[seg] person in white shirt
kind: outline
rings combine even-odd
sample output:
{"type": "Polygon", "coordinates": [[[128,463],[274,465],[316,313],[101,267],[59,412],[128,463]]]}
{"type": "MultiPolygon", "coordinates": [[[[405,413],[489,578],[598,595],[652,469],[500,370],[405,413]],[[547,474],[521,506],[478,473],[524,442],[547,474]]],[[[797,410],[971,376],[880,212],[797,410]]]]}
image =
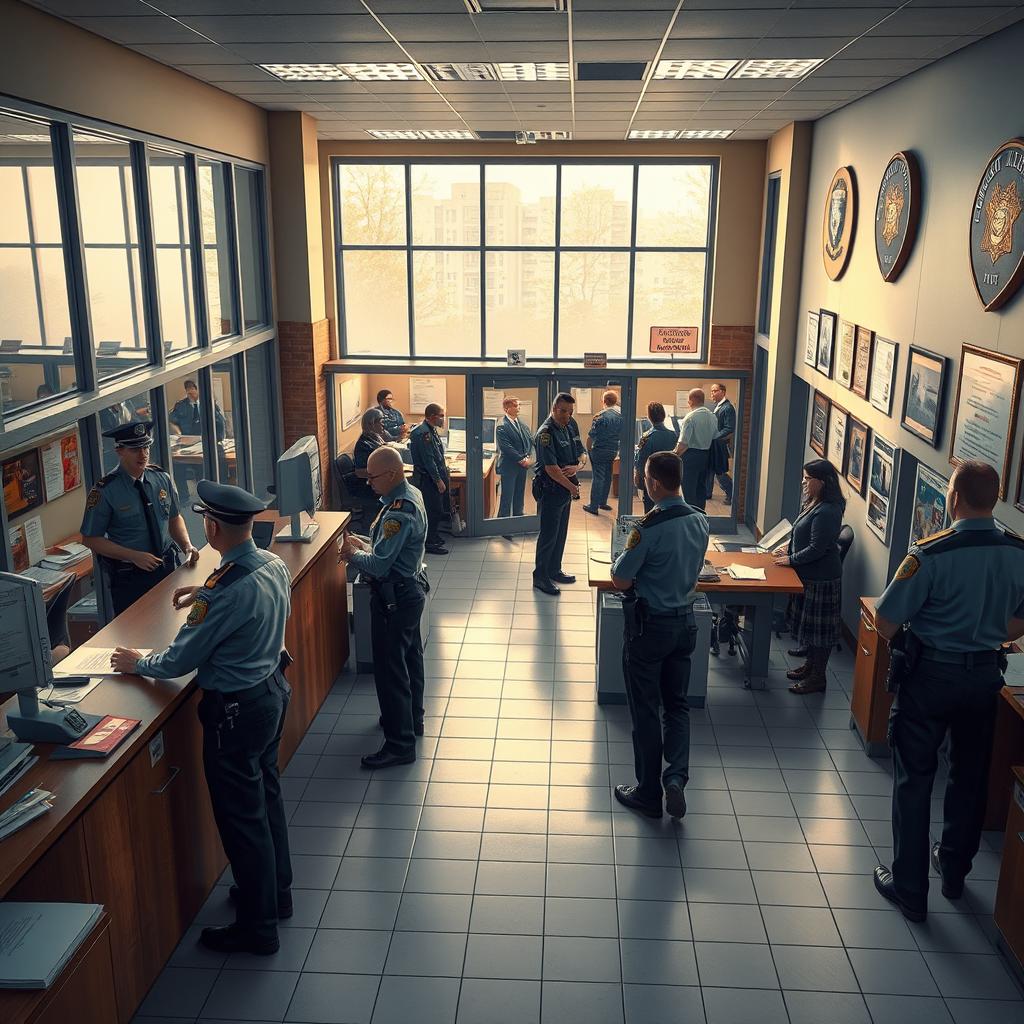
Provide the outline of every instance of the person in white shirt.
{"type": "Polygon", "coordinates": [[[682,493],[687,504],[701,511],[705,511],[707,496],[707,474],[711,444],[719,428],[717,417],[705,404],[705,395],[702,389],[696,387],[688,393],[688,406],[690,411],[683,419],[679,441],[675,449],[676,454],[681,457],[683,466],[682,493]]]}

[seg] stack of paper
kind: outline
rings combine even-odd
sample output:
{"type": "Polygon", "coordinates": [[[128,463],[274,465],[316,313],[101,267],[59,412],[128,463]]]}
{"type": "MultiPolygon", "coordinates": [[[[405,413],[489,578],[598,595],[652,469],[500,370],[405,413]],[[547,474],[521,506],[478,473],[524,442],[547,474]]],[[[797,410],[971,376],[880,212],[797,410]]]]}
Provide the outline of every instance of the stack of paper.
{"type": "MultiPolygon", "coordinates": [[[[111,657],[114,652],[114,648],[84,646],[76,649],[56,666],[57,675],[111,675],[118,674],[111,668],[111,657]]],[[[141,649],[140,654],[145,655],[152,653],[152,649],[141,649]]]]}
{"type": "Polygon", "coordinates": [[[0,841],[52,809],[54,794],[48,791],[40,789],[33,789],[28,792],[19,800],[0,815],[0,841]]]}
{"type": "Polygon", "coordinates": [[[56,569],[64,569],[83,561],[90,556],[90,549],[80,543],[66,543],[43,557],[40,564],[47,568],[56,569]]]}
{"type": "Polygon", "coordinates": [[[766,580],[766,575],[763,567],[751,567],[734,563],[728,566],[728,571],[731,577],[736,580],[748,580],[753,581],[758,580],[762,581],[766,580]]]}
{"type": "Polygon", "coordinates": [[[32,755],[32,745],[27,743],[9,742],[4,743],[4,738],[0,738],[0,795],[2,795],[37,762],[38,758],[32,755]]]}
{"type": "Polygon", "coordinates": [[[0,903],[0,988],[15,989],[39,989],[48,988],[91,931],[104,909],[97,904],[61,903],[41,903],[6,901],[0,903]]]}

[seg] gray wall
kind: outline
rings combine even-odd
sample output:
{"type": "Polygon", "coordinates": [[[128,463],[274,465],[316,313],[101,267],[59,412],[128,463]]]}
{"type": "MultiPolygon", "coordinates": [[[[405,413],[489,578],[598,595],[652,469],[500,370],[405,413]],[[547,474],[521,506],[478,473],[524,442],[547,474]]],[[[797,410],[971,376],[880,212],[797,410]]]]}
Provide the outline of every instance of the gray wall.
{"type": "MultiPolygon", "coordinates": [[[[948,450],[961,345],[965,343],[1024,357],[1024,289],[999,312],[985,313],[973,287],[967,254],[968,228],[974,194],[989,156],[1007,139],[1024,134],[1024,113],[1019,104],[1024,92],[1024,27],[1017,26],[976,44],[815,123],[794,372],[891,441],[937,472],[949,475],[948,450]],[[856,395],[802,363],[805,312],[823,307],[900,343],[892,417],[887,417],[856,395]],[[878,184],[890,157],[899,150],[914,150],[921,166],[923,203],[918,239],[908,263],[896,283],[883,283],[874,252],[873,220],[878,184]],[[936,450],[899,426],[909,345],[915,344],[949,357],[942,438],[936,450]],[[859,208],[857,233],[846,274],[834,283],[825,274],[821,252],[822,215],[826,193],[836,168],[851,164],[857,175],[859,208]]],[[[878,594],[885,586],[891,559],[905,552],[909,527],[909,508],[894,522],[889,550],[867,526],[865,500],[851,494],[845,518],[857,535],[844,571],[844,619],[855,627],[858,597],[878,594]]],[[[1020,465],[1021,439],[1017,437],[1012,454],[1008,501],[997,506],[996,515],[1014,531],[1024,531],[1024,516],[1012,507],[1020,465]]],[[[1024,217],[1015,229],[1024,230],[1024,217]]]]}

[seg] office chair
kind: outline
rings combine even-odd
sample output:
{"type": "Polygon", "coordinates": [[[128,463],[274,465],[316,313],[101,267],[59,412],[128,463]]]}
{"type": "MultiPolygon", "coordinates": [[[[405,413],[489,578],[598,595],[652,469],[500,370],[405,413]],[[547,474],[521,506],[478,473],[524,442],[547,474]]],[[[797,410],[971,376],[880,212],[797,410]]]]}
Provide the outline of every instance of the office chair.
{"type": "Polygon", "coordinates": [[[70,646],[67,618],[67,613],[73,588],[77,579],[72,575],[61,587],[59,591],[48,601],[46,611],[48,632],[51,650],[61,644],[70,646]]]}
{"type": "Polygon", "coordinates": [[[368,502],[354,495],[350,489],[349,481],[354,479],[354,463],[352,457],[346,453],[342,453],[332,461],[332,477],[334,482],[337,500],[337,505],[339,509],[351,511],[353,515],[350,528],[364,527],[368,511],[379,504],[375,501],[368,502]]]}

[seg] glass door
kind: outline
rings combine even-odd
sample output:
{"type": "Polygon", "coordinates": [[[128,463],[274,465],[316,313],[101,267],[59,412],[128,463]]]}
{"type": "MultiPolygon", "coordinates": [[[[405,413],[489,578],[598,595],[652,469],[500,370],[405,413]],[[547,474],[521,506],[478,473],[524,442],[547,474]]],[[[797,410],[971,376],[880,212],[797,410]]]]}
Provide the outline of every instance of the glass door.
{"type": "Polygon", "coordinates": [[[465,422],[449,421],[448,450],[453,456],[452,487],[467,486],[471,533],[478,536],[510,536],[539,531],[539,520],[531,486],[535,457],[533,439],[540,424],[547,416],[551,402],[551,380],[542,376],[518,375],[513,376],[477,374],[472,377],[468,393],[469,403],[465,422]],[[458,464],[459,458],[465,458],[465,467],[460,475],[458,464]]]}

